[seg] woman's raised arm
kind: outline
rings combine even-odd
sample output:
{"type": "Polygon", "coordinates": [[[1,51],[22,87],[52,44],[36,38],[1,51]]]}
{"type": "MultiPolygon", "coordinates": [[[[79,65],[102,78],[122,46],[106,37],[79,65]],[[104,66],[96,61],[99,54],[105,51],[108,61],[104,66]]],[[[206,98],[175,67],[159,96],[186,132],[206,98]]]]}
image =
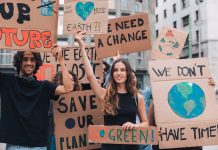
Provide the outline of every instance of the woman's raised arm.
{"type": "Polygon", "coordinates": [[[105,93],[106,95],[106,90],[103,88],[101,86],[95,76],[93,72],[93,70],[89,59],[85,50],[85,44],[83,40],[84,36],[85,36],[85,32],[81,31],[77,31],[76,35],[75,33],[75,38],[78,42],[81,49],[81,53],[84,66],[85,71],[88,79],[90,83],[91,87],[98,99],[102,102],[104,101],[105,93]]]}

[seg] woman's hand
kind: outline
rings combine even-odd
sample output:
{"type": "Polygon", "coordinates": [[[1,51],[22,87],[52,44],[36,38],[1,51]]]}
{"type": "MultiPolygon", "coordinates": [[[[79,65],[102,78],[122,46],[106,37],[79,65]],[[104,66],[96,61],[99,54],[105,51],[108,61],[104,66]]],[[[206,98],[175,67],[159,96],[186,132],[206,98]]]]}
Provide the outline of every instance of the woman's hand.
{"type": "Polygon", "coordinates": [[[123,124],[122,127],[123,130],[130,130],[134,128],[139,126],[140,125],[129,122],[127,122],[123,124]]]}
{"type": "Polygon", "coordinates": [[[78,42],[80,46],[85,46],[84,40],[86,33],[87,32],[79,30],[75,32],[77,33],[74,35],[75,38],[78,42]]]}

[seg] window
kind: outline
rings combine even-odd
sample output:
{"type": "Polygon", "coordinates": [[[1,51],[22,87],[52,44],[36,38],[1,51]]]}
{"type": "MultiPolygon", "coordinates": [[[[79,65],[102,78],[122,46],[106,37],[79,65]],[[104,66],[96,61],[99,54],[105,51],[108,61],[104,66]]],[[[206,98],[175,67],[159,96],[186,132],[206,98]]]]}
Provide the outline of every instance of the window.
{"type": "Polygon", "coordinates": [[[116,12],[114,11],[109,11],[109,15],[114,16],[116,16],[116,12]]]}
{"type": "Polygon", "coordinates": [[[189,15],[186,16],[182,18],[183,26],[184,27],[188,25],[189,25],[189,15]]]}
{"type": "Polygon", "coordinates": [[[129,16],[131,14],[127,12],[123,12],[122,11],[121,16],[129,16]]]}
{"type": "Polygon", "coordinates": [[[122,55],[122,58],[129,62],[129,60],[130,54],[126,54],[122,55]]]}
{"type": "Polygon", "coordinates": [[[176,13],[176,4],[173,4],[173,13],[176,13]]]}
{"type": "Polygon", "coordinates": [[[189,0],[181,0],[181,3],[182,9],[187,8],[189,5],[189,0]]]}
{"type": "Polygon", "coordinates": [[[128,10],[130,1],[128,0],[121,0],[120,3],[122,8],[120,9],[124,10],[128,10]]]}
{"type": "Polygon", "coordinates": [[[138,59],[137,62],[138,65],[141,65],[141,59],[138,59]]]}
{"type": "Polygon", "coordinates": [[[188,34],[186,41],[185,42],[185,46],[188,46],[189,44],[189,36],[188,34]]]}
{"type": "Polygon", "coordinates": [[[140,10],[139,5],[135,4],[135,12],[140,12],[140,10]]]}
{"type": "Polygon", "coordinates": [[[91,43],[94,43],[94,38],[91,38],[91,43]]]}
{"type": "Polygon", "coordinates": [[[156,39],[159,35],[159,32],[160,31],[156,30],[156,39]]]}
{"type": "Polygon", "coordinates": [[[138,87],[139,89],[143,89],[144,84],[143,75],[136,75],[138,83],[138,87]]]}
{"type": "Polygon", "coordinates": [[[199,11],[197,10],[195,11],[196,19],[195,17],[196,20],[194,21],[198,21],[199,19],[199,11]]]}
{"type": "Polygon", "coordinates": [[[177,28],[177,22],[175,20],[173,23],[173,27],[176,28],[177,28]]]}
{"type": "Polygon", "coordinates": [[[13,56],[15,51],[9,50],[2,50],[4,49],[0,50],[0,64],[5,65],[12,65],[13,60],[13,56]]]}
{"type": "Polygon", "coordinates": [[[164,18],[167,18],[167,10],[165,8],[164,13],[164,18]]]}
{"type": "Polygon", "coordinates": [[[156,7],[158,7],[158,0],[156,0],[156,7]]]}
{"type": "Polygon", "coordinates": [[[144,58],[144,53],[142,52],[137,52],[136,60],[136,64],[137,68],[145,67],[144,66],[144,61],[145,63],[144,58]]]}
{"type": "Polygon", "coordinates": [[[200,31],[196,30],[196,41],[199,42],[199,32],[200,31]]]}
{"type": "Polygon", "coordinates": [[[158,23],[158,15],[155,16],[156,20],[156,23],[158,23]]]}
{"type": "Polygon", "coordinates": [[[162,0],[165,2],[166,2],[166,0],[162,0]]]}

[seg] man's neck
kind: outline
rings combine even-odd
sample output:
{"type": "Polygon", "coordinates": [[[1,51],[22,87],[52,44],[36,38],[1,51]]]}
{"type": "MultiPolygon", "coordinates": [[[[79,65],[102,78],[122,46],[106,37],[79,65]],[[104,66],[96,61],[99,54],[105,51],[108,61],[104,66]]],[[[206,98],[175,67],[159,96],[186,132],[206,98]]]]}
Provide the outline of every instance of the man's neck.
{"type": "Polygon", "coordinates": [[[26,75],[21,72],[20,71],[19,77],[21,77],[25,76],[25,77],[29,78],[33,77],[33,74],[29,75],[26,75]]]}

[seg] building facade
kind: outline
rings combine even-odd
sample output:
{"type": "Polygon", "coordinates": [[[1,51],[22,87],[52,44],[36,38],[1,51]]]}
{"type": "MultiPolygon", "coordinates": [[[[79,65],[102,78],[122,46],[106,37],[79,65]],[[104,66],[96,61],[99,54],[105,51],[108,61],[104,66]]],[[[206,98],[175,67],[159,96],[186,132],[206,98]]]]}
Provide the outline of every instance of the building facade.
{"type": "MultiPolygon", "coordinates": [[[[155,23],[156,21],[155,29],[156,37],[158,36],[163,26],[168,26],[180,29],[189,33],[189,37],[187,38],[186,43],[180,57],[182,58],[186,58],[190,57],[194,58],[201,57],[208,57],[209,61],[209,65],[211,74],[216,81],[218,78],[218,50],[217,52],[218,44],[218,31],[216,27],[218,24],[218,17],[216,14],[216,10],[218,6],[218,0],[156,0],[155,17],[155,23]]],[[[216,89],[218,87],[216,84],[216,89]]]]}
{"type": "Polygon", "coordinates": [[[12,64],[13,60],[13,56],[15,52],[11,50],[6,50],[0,49],[0,71],[8,73],[15,73],[15,70],[12,64]]]}

